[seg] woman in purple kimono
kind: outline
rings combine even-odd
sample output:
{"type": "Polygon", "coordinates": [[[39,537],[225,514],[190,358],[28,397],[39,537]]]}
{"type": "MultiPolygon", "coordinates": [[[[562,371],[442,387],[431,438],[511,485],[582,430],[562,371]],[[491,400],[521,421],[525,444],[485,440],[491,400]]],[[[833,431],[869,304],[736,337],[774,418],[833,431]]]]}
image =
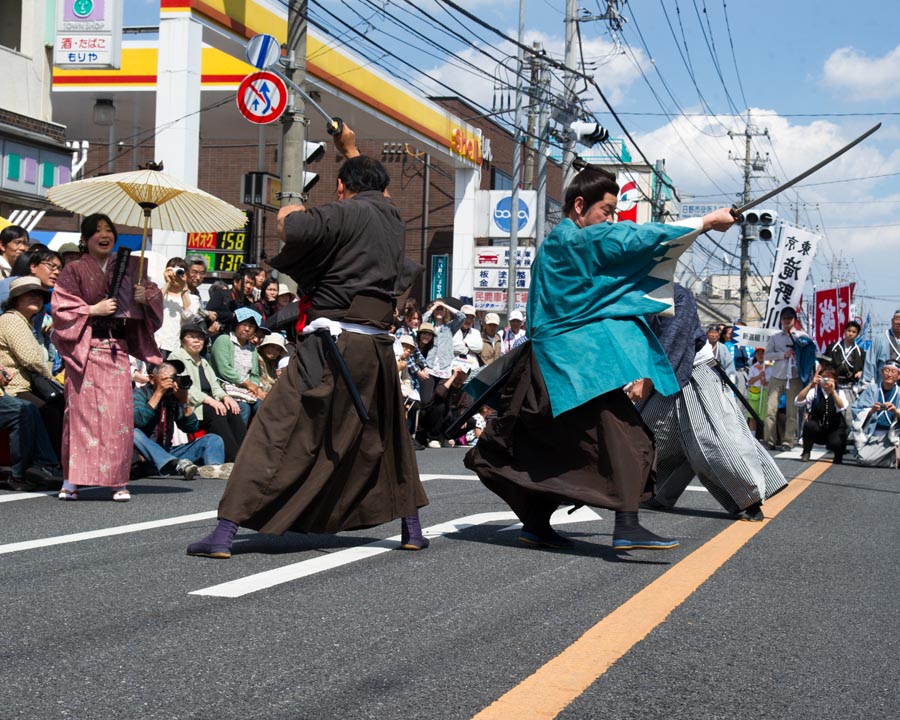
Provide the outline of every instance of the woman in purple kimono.
{"type": "Polygon", "coordinates": [[[113,489],[113,500],[123,502],[131,499],[127,487],[132,457],[134,419],[129,354],[153,364],[162,360],[153,335],[162,323],[162,299],[160,289],[146,278],[138,282],[138,260],[129,257],[119,283],[112,282],[118,264],[112,252],[118,233],[106,215],[95,214],[84,218],[81,227],[81,258],[64,266],[52,296],[53,341],[66,365],[65,393],[66,405],[63,428],[62,459],[65,481],[58,498],[77,501],[78,486],[105,486],[113,489]],[[111,288],[117,286],[119,291],[111,295],[111,288]]]}

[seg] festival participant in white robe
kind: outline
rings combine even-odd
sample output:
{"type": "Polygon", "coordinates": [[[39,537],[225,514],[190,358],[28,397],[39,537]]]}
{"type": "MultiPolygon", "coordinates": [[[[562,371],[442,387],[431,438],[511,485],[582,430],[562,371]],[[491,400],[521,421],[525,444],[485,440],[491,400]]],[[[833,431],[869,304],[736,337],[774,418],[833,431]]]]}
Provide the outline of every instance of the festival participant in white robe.
{"type": "Polygon", "coordinates": [[[655,436],[657,456],[656,497],[643,505],[652,509],[671,509],[695,475],[724,509],[740,520],[761,521],[764,517],[761,507],[766,499],[786,486],[787,482],[768,453],[754,438],[734,397],[714,367],[716,359],[700,325],[695,299],[688,290],[676,284],[675,289],[675,315],[671,318],[655,316],[648,321],[659,339],[681,386],[681,392],[667,397],[646,387],[632,389],[632,398],[647,397],[637,408],[655,436]]]}
{"type": "Polygon", "coordinates": [[[900,308],[894,312],[891,322],[891,327],[883,332],[875,335],[865,360],[862,377],[862,383],[866,385],[871,384],[876,384],[881,376],[881,369],[888,360],[900,361],[900,308]]]}
{"type": "Polygon", "coordinates": [[[900,389],[897,384],[900,377],[900,362],[889,359],[881,369],[882,383],[868,385],[857,399],[853,409],[854,415],[854,427],[853,436],[859,464],[874,467],[897,467],[900,442],[900,389]]]}

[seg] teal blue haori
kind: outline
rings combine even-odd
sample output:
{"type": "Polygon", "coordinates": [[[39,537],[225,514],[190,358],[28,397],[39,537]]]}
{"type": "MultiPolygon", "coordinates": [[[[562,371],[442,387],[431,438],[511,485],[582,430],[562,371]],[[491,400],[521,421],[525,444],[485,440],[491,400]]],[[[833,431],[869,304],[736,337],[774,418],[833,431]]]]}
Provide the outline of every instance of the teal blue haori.
{"type": "Polygon", "coordinates": [[[527,317],[534,355],[546,385],[554,417],[640,378],[651,378],[657,391],[666,397],[681,390],[660,344],[642,317],[646,315],[672,312],[672,273],[678,257],[698,235],[693,227],[660,224],[602,223],[580,228],[570,219],[563,219],[543,242],[533,265],[527,317]]]}

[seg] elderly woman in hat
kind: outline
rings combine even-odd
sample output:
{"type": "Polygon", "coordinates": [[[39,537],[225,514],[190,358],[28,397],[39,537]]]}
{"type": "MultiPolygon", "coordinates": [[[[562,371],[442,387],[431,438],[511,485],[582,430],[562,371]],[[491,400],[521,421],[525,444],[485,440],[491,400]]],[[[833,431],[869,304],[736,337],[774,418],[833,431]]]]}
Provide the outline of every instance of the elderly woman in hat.
{"type": "Polygon", "coordinates": [[[60,402],[46,402],[34,393],[33,380],[34,376],[41,376],[48,379],[52,378],[45,350],[32,333],[32,322],[35,315],[42,310],[50,298],[50,293],[36,276],[15,278],[11,284],[9,297],[2,307],[3,313],[0,317],[0,366],[16,371],[5,389],[6,393],[31,402],[39,408],[50,437],[55,453],[60,454],[64,404],[60,402]]]}
{"type": "Polygon", "coordinates": [[[266,394],[260,385],[261,377],[257,346],[252,341],[261,325],[261,316],[253,309],[246,307],[236,308],[234,315],[235,324],[232,332],[218,336],[213,344],[210,356],[210,362],[217,375],[225,384],[225,391],[238,402],[244,422],[247,426],[266,394]]]}
{"type": "Polygon", "coordinates": [[[199,422],[201,430],[221,437],[224,444],[226,464],[233,462],[246,434],[246,426],[241,417],[239,403],[229,396],[216,375],[215,371],[202,354],[206,347],[207,337],[202,327],[198,324],[189,324],[182,327],[180,348],[174,351],[168,359],[183,362],[185,369],[185,374],[192,379],[188,392],[188,403],[192,408],[199,422]]]}

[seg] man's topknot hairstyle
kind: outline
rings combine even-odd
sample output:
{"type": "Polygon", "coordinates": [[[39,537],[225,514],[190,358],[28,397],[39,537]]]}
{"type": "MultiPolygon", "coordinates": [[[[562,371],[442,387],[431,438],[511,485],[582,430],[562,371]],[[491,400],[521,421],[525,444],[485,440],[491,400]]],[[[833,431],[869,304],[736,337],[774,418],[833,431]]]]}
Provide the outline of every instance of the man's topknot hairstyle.
{"type": "Polygon", "coordinates": [[[587,164],[572,180],[566,189],[562,211],[565,216],[572,212],[576,197],[584,198],[585,209],[589,208],[598,201],[602,201],[606,194],[611,194],[618,197],[619,187],[613,174],[597,166],[587,164]]]}
{"type": "Polygon", "coordinates": [[[365,191],[375,191],[382,192],[389,186],[390,178],[382,163],[370,157],[361,155],[346,160],[339,170],[338,177],[348,191],[354,194],[365,191]]]}

